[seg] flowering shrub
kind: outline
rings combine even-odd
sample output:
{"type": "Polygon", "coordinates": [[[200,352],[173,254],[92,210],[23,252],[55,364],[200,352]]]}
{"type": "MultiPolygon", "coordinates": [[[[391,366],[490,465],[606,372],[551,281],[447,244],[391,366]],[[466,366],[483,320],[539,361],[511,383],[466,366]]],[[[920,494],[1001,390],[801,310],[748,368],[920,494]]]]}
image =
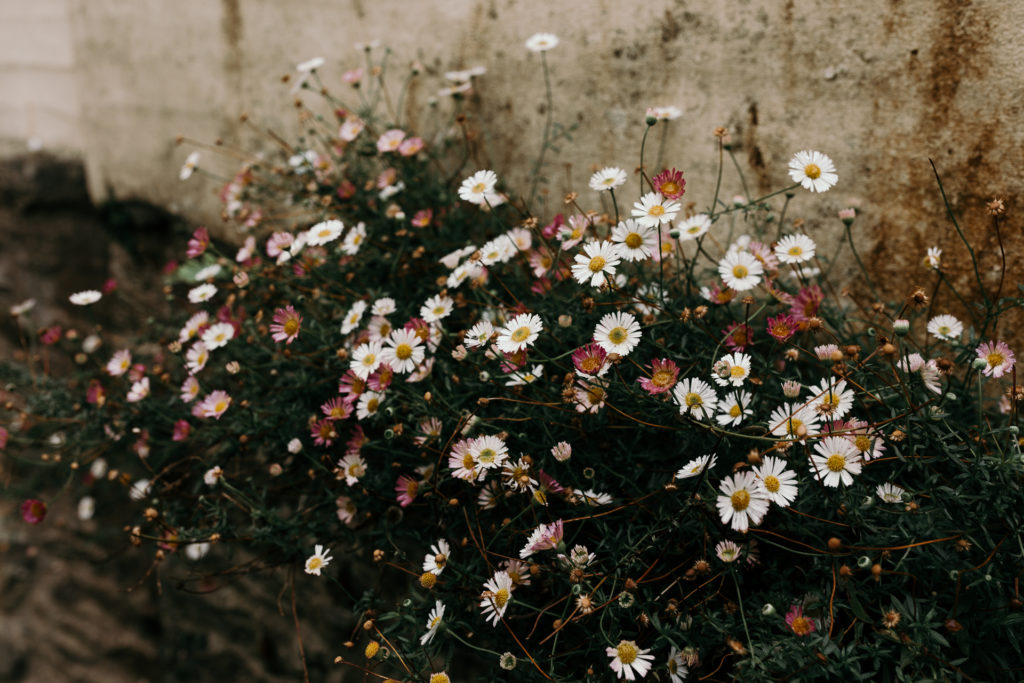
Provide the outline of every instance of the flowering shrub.
{"type": "MultiPolygon", "coordinates": [[[[996,334],[1002,316],[1022,301],[996,292],[951,314],[956,294],[942,277],[941,253],[930,249],[916,278],[935,285],[894,303],[841,292],[829,272],[856,254],[853,209],[839,214],[847,239],[829,249],[785,213],[796,192],[825,193],[841,180],[834,163],[820,151],[797,151],[788,164],[789,185],[763,197],[720,198],[721,172],[713,196],[692,198],[677,168],[631,176],[618,167],[603,167],[556,212],[472,165],[475,122],[457,112],[481,71],[452,73],[453,124],[416,134],[391,113],[370,49],[366,73],[346,72],[352,107],[320,82],[321,59],[299,65],[303,93],[321,90],[331,113],[300,108],[309,135],[277,157],[247,161],[222,191],[225,216],[242,230],[241,247],[228,248],[197,228],[167,288],[180,319],[155,321],[133,347],[89,349],[62,415],[25,418],[11,440],[46,440],[55,478],[73,476],[88,489],[89,505],[117,506],[135,545],[203,567],[241,545],[266,566],[305,568],[299,580],[329,582],[330,593],[360,616],[338,663],[399,681],[497,680],[535,681],[825,678],[836,679],[1010,678],[1021,660],[1021,460],[1014,350],[996,334]],[[344,562],[375,566],[378,584],[344,579],[344,562]]],[[[25,520],[43,523],[42,492],[26,490],[25,520]]],[[[538,34],[528,42],[546,68],[557,37],[538,34]]],[[[644,126],[669,126],[678,109],[650,109],[644,126]]],[[[100,291],[72,294],[75,304],[103,306],[100,291]]],[[[720,167],[732,144],[721,128],[715,136],[720,167]]],[[[204,173],[201,158],[191,155],[180,177],[204,173]]],[[[547,119],[542,150],[563,131],[547,119]]],[[[59,332],[45,343],[71,345],[59,332]]]]}

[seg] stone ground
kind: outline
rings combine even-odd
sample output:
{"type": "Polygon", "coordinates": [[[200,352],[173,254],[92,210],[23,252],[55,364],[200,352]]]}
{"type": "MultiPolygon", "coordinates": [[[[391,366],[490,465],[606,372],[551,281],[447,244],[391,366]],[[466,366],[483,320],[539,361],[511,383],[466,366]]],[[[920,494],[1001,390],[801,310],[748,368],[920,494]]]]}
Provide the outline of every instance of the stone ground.
{"type": "MultiPolygon", "coordinates": [[[[34,526],[23,523],[18,512],[27,468],[8,452],[0,454],[0,682],[165,683],[180,681],[250,681],[271,683],[303,680],[287,571],[277,570],[254,576],[195,578],[232,567],[224,551],[194,564],[176,554],[153,566],[153,548],[134,549],[117,527],[103,524],[104,510],[91,522],[78,521],[72,496],[57,497],[44,523],[34,526]]],[[[119,281],[117,308],[98,321],[110,334],[137,329],[147,312],[157,312],[163,304],[159,274],[161,263],[176,256],[186,229],[163,211],[141,203],[121,202],[97,209],[88,203],[80,166],[36,155],[0,164],[0,363],[23,367],[27,360],[14,320],[5,313],[10,306],[32,296],[38,300],[30,330],[55,323],[84,329],[87,323],[65,299],[70,292],[96,287],[112,276],[119,281]]],[[[332,663],[348,633],[338,628],[352,617],[335,607],[325,584],[306,581],[296,575],[298,610],[311,681],[342,681],[342,669],[332,663]],[[334,633],[329,647],[324,633],[334,633]]],[[[0,404],[11,398],[5,385],[0,387],[0,404]]],[[[8,424],[14,413],[0,413],[0,423],[8,424]]]]}

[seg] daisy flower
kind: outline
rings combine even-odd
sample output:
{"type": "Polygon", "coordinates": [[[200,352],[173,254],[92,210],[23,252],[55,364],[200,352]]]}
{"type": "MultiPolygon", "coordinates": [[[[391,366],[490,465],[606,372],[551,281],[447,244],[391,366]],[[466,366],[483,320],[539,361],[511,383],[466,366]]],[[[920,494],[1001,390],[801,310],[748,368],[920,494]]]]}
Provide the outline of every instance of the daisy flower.
{"type": "Polygon", "coordinates": [[[985,361],[986,365],[982,371],[984,375],[998,378],[1012,369],[1015,364],[1015,358],[1012,351],[1004,341],[987,341],[976,348],[977,358],[985,361]]]}
{"type": "Polygon", "coordinates": [[[804,150],[796,153],[789,163],[789,174],[794,183],[798,183],[808,190],[815,192],[825,192],[837,183],[838,177],[833,161],[827,156],[817,151],[804,150]]]}
{"type": "Polygon", "coordinates": [[[937,247],[929,247],[925,257],[923,260],[923,265],[928,268],[935,270],[939,269],[941,265],[941,258],[942,250],[937,247]]]}
{"type": "Polygon", "coordinates": [[[390,297],[383,297],[376,300],[371,307],[371,314],[375,316],[381,316],[381,317],[389,315],[397,310],[396,301],[390,297]]]}
{"type": "Polygon", "coordinates": [[[589,187],[595,191],[599,191],[612,190],[621,186],[627,181],[627,174],[623,169],[616,167],[605,167],[592,175],[589,181],[589,187]]]}
{"type": "Polygon", "coordinates": [[[811,472],[827,487],[838,487],[840,483],[849,487],[853,480],[853,475],[860,474],[862,467],[862,460],[856,447],[843,437],[829,436],[815,444],[815,453],[811,455],[811,472]]]}
{"type": "Polygon", "coordinates": [[[648,107],[646,111],[646,116],[651,117],[657,120],[661,120],[666,121],[678,119],[682,114],[682,110],[675,106],[659,106],[655,107],[648,107]]]}
{"type": "Polygon", "coordinates": [[[649,365],[651,374],[650,378],[643,376],[639,377],[638,381],[643,389],[651,395],[657,395],[671,390],[675,385],[678,380],[679,368],[674,362],[668,359],[653,359],[649,365]]]}
{"type": "Polygon", "coordinates": [[[498,178],[494,171],[488,170],[481,170],[466,178],[462,183],[458,191],[459,197],[465,201],[482,206],[486,204],[494,205],[498,202],[499,198],[495,192],[495,188],[498,178]]]}
{"type": "Polygon", "coordinates": [[[340,472],[344,475],[347,485],[354,486],[358,483],[359,479],[365,475],[366,471],[366,463],[358,453],[349,453],[337,463],[340,472]]]}
{"type": "Polygon", "coordinates": [[[739,545],[730,540],[725,540],[718,543],[715,548],[716,555],[723,563],[730,563],[736,561],[739,557],[741,550],[739,545]]]}
{"type": "Polygon", "coordinates": [[[187,157],[185,162],[181,168],[179,174],[179,180],[182,181],[186,180],[192,176],[198,165],[200,154],[198,151],[192,151],[187,157]]]}
{"type": "Polygon", "coordinates": [[[231,397],[223,390],[215,390],[209,394],[199,403],[194,407],[193,414],[198,417],[219,419],[229,407],[232,401],[231,397]]]}
{"type": "Polygon", "coordinates": [[[953,341],[958,340],[963,331],[963,324],[954,316],[947,314],[943,314],[934,317],[927,323],[927,331],[938,339],[945,341],[953,341]]]}
{"type": "Polygon", "coordinates": [[[491,321],[483,320],[474,325],[465,335],[464,343],[468,347],[473,348],[486,345],[494,333],[494,329],[491,321]]]}
{"type": "Polygon", "coordinates": [[[233,324],[222,322],[210,326],[202,335],[202,343],[204,343],[207,349],[211,351],[224,346],[235,336],[235,328],[233,324]]]}
{"type": "Polygon", "coordinates": [[[132,365],[132,359],[131,352],[126,349],[116,351],[106,366],[107,373],[112,376],[120,376],[126,373],[132,365]]]}
{"type": "Polygon", "coordinates": [[[450,678],[447,673],[442,671],[442,672],[431,673],[428,683],[451,683],[450,678]]]}
{"type": "Polygon", "coordinates": [[[340,397],[335,397],[321,405],[321,410],[326,419],[331,420],[342,420],[346,419],[351,415],[352,409],[352,404],[340,397]]]}
{"type": "Polygon", "coordinates": [[[377,414],[384,396],[383,393],[372,391],[367,391],[360,395],[356,409],[357,420],[361,420],[367,419],[377,414]]]}
{"type": "Polygon", "coordinates": [[[198,270],[193,277],[195,282],[200,282],[214,278],[221,272],[222,268],[220,265],[215,263],[198,270]]]}
{"type": "Polygon", "coordinates": [[[361,246],[367,235],[365,224],[360,222],[350,230],[343,241],[341,249],[346,255],[353,255],[357,254],[361,246]]]}
{"type": "Polygon", "coordinates": [[[641,678],[645,677],[652,667],[654,656],[649,653],[651,649],[639,649],[635,641],[623,640],[615,647],[606,647],[606,654],[613,659],[609,664],[619,679],[625,678],[630,681],[636,680],[637,675],[641,678]]]}
{"type": "Polygon", "coordinates": [[[606,282],[606,275],[614,275],[621,258],[618,245],[612,242],[603,241],[601,242],[590,242],[584,245],[583,250],[586,254],[576,254],[574,258],[575,262],[571,267],[573,276],[579,283],[584,284],[589,280],[591,286],[598,287],[606,282]]]}
{"type": "Polygon", "coordinates": [[[344,228],[342,221],[338,220],[328,220],[316,224],[309,229],[307,233],[307,245],[318,246],[327,244],[337,239],[341,234],[344,228]]]}
{"type": "Polygon", "coordinates": [[[503,440],[496,436],[488,435],[471,440],[468,451],[474,462],[482,469],[493,469],[502,467],[508,458],[508,449],[503,440]]]}
{"type": "Polygon", "coordinates": [[[148,396],[150,392],[150,381],[148,377],[143,377],[133,383],[127,395],[126,400],[129,402],[139,402],[148,396]]]}
{"type": "Polygon", "coordinates": [[[780,313],[777,317],[767,319],[767,330],[768,334],[778,341],[783,343],[789,340],[795,334],[798,329],[797,320],[791,315],[787,313],[780,313]]]}
{"type": "Polygon", "coordinates": [[[209,300],[217,293],[217,287],[207,282],[206,284],[200,285],[192,289],[188,293],[188,298],[191,303],[201,303],[209,300]]]}
{"type": "Polygon", "coordinates": [[[753,468],[754,473],[761,482],[770,501],[781,507],[787,507],[797,496],[796,473],[786,469],[786,462],[782,458],[771,456],[764,456],[761,465],[753,468]]]}
{"type": "Polygon", "coordinates": [[[712,387],[698,378],[689,378],[681,381],[673,390],[673,397],[680,408],[680,413],[698,419],[704,419],[709,418],[713,415],[718,402],[717,395],[712,387]]]}
{"type": "Polygon", "coordinates": [[[718,495],[716,503],[723,524],[731,523],[731,527],[737,531],[746,531],[751,524],[759,525],[769,507],[769,496],[762,483],[753,472],[741,471],[723,480],[720,489],[723,495],[718,495]]]}
{"type": "Polygon", "coordinates": [[[590,343],[577,349],[573,353],[571,357],[577,373],[583,376],[600,376],[604,374],[608,366],[606,365],[607,353],[599,344],[594,343],[590,343]]]}
{"type": "Polygon", "coordinates": [[[885,483],[879,485],[876,489],[876,493],[883,502],[890,503],[901,503],[904,492],[904,489],[892,483],[885,483]]]}
{"type": "Polygon", "coordinates": [[[512,580],[508,573],[504,571],[497,571],[490,580],[485,583],[481,601],[479,604],[486,621],[491,621],[493,626],[496,626],[505,612],[511,600],[512,580]]]}
{"type": "Polygon", "coordinates": [[[552,49],[559,44],[559,40],[556,35],[549,33],[536,33],[529,38],[525,43],[525,47],[532,52],[544,52],[552,49]]]}
{"type": "Polygon", "coordinates": [[[559,462],[566,462],[571,458],[572,450],[572,445],[563,441],[552,447],[551,452],[552,456],[559,462]]]}
{"type": "Polygon", "coordinates": [[[308,558],[305,563],[305,573],[320,576],[321,570],[329,564],[332,559],[330,551],[325,549],[324,546],[317,544],[313,555],[308,558]]]}
{"type": "Polygon", "coordinates": [[[681,651],[674,647],[672,647],[669,654],[669,658],[666,664],[666,668],[669,674],[670,679],[669,683],[683,683],[689,674],[689,670],[684,659],[681,651]]]}
{"type": "Polygon", "coordinates": [[[818,415],[831,417],[833,419],[841,419],[851,410],[855,391],[846,389],[846,381],[841,379],[837,382],[830,377],[822,380],[816,387],[812,387],[809,391],[808,407],[814,410],[818,415]]]}
{"type": "Polygon", "coordinates": [[[724,356],[713,365],[712,378],[719,386],[726,386],[731,385],[735,387],[742,386],[743,382],[750,376],[750,356],[741,352],[735,352],[724,356]]]}
{"type": "Polygon", "coordinates": [[[400,129],[390,129],[382,134],[378,139],[376,143],[377,149],[382,153],[392,152],[398,150],[401,144],[406,137],[406,133],[400,129]]]}
{"type": "Polygon", "coordinates": [[[96,290],[86,290],[74,293],[69,296],[69,301],[73,304],[79,306],[85,306],[99,301],[102,297],[102,293],[96,290]]]}
{"type": "Polygon", "coordinates": [[[353,351],[350,366],[353,372],[362,379],[367,379],[381,364],[381,357],[383,345],[380,341],[371,341],[360,345],[353,351]]]}
{"type": "Polygon", "coordinates": [[[653,190],[667,199],[676,200],[682,197],[685,192],[685,181],[683,178],[683,173],[674,168],[670,170],[665,169],[652,179],[653,190]]]}
{"type": "Polygon", "coordinates": [[[426,555],[422,565],[423,571],[432,573],[435,575],[440,575],[446,566],[449,558],[450,550],[450,546],[445,539],[439,539],[438,542],[430,547],[430,552],[426,555]]]}
{"type": "Polygon", "coordinates": [[[707,233],[712,225],[711,220],[706,214],[698,214],[684,220],[678,227],[679,233],[679,241],[682,242],[696,239],[707,233]]]}
{"type": "Polygon", "coordinates": [[[814,632],[816,628],[814,621],[804,616],[803,611],[803,607],[798,605],[793,605],[787,613],[785,617],[786,624],[795,635],[802,636],[807,636],[814,632]]]}
{"type": "Polygon", "coordinates": [[[534,553],[545,550],[558,548],[563,543],[564,533],[564,521],[560,519],[550,524],[540,524],[531,534],[524,549],[519,553],[522,560],[534,553]]]}
{"type": "Polygon", "coordinates": [[[513,462],[508,460],[503,466],[501,473],[501,481],[504,486],[514,492],[531,492],[537,488],[538,484],[537,480],[531,476],[530,469],[530,464],[522,457],[513,462]]]}
{"type": "Polygon", "coordinates": [[[394,489],[397,495],[396,497],[398,502],[401,507],[408,507],[418,495],[419,486],[419,482],[408,475],[401,475],[396,481],[394,489]]]}
{"type": "Polygon", "coordinates": [[[805,262],[811,260],[815,254],[816,244],[811,238],[803,234],[798,234],[794,235],[788,235],[782,238],[775,247],[774,252],[779,262],[786,264],[796,264],[805,262]]]}
{"type": "Polygon", "coordinates": [[[514,371],[509,374],[508,378],[505,382],[506,386],[520,386],[531,383],[543,377],[543,364],[535,364],[532,369],[526,370],[526,369],[514,371]]]}
{"type": "Polygon", "coordinates": [[[773,435],[786,437],[803,442],[807,436],[816,435],[819,431],[818,416],[811,407],[787,403],[775,409],[768,420],[768,429],[773,435]]]}
{"type": "Polygon", "coordinates": [[[425,645],[432,640],[441,624],[445,611],[445,604],[440,600],[436,600],[435,605],[429,614],[426,626],[427,631],[420,639],[421,645],[425,645]]]}
{"type": "Polygon", "coordinates": [[[436,322],[450,315],[454,305],[454,301],[449,297],[442,295],[435,295],[427,300],[420,308],[420,317],[428,323],[436,322]]]}
{"type": "Polygon", "coordinates": [[[355,116],[349,115],[339,129],[339,138],[344,141],[350,142],[356,138],[365,128],[365,122],[361,119],[355,116]]]}
{"type": "Polygon", "coordinates": [[[752,397],[749,392],[733,391],[725,396],[718,405],[719,413],[716,417],[716,421],[722,426],[738,426],[745,418],[749,418],[754,412],[749,408],[752,397]]]}
{"type": "Polygon", "coordinates": [[[296,339],[299,334],[302,321],[302,316],[290,305],[284,308],[280,308],[275,311],[270,329],[272,335],[272,339],[276,342],[284,341],[289,344],[296,339]]]}
{"type": "Polygon", "coordinates": [[[692,478],[700,475],[706,470],[714,467],[717,462],[717,454],[708,454],[697,458],[689,462],[676,472],[675,478],[680,479],[692,478]]]}
{"type": "Polygon", "coordinates": [[[388,364],[396,373],[403,374],[412,372],[418,364],[422,362],[425,355],[425,351],[422,345],[423,340],[415,331],[403,329],[393,331],[386,341],[387,346],[383,348],[379,355],[381,361],[388,364]]]}
{"type": "Polygon", "coordinates": [[[633,219],[627,219],[618,224],[612,231],[611,240],[618,245],[620,257],[632,262],[649,259],[657,248],[657,236],[654,228],[650,226],[642,226],[633,219]]]}
{"type": "Polygon", "coordinates": [[[727,287],[737,291],[745,291],[753,288],[758,284],[763,273],[763,265],[753,254],[743,251],[731,251],[718,263],[718,272],[727,287]]]}
{"type": "Polygon", "coordinates": [[[498,350],[507,353],[513,353],[527,348],[533,344],[543,329],[543,325],[539,316],[535,314],[522,313],[516,316],[499,331],[496,343],[498,350]]]}
{"type": "Polygon", "coordinates": [[[604,315],[594,330],[593,340],[607,352],[625,356],[638,346],[642,334],[639,324],[631,313],[617,312],[604,315]]]}
{"type": "Polygon", "coordinates": [[[680,210],[679,202],[665,199],[660,193],[651,192],[644,195],[639,202],[635,202],[631,214],[638,224],[644,226],[657,227],[663,224],[669,224],[680,210]]]}
{"type": "Polygon", "coordinates": [[[577,412],[584,412],[595,414],[604,407],[607,394],[606,389],[606,381],[596,379],[590,382],[579,381],[574,388],[574,394],[577,412]]]}
{"type": "Polygon", "coordinates": [[[196,399],[200,390],[200,387],[198,381],[194,375],[190,375],[183,383],[180,390],[180,398],[185,403],[189,403],[196,399]]]}
{"type": "Polygon", "coordinates": [[[196,341],[189,349],[186,353],[186,366],[190,374],[194,375],[203,369],[209,360],[209,351],[203,341],[196,341]]]}
{"type": "Polygon", "coordinates": [[[333,420],[327,419],[323,419],[313,422],[310,426],[310,435],[314,440],[315,445],[327,447],[330,447],[338,437],[338,433],[333,420]]]}

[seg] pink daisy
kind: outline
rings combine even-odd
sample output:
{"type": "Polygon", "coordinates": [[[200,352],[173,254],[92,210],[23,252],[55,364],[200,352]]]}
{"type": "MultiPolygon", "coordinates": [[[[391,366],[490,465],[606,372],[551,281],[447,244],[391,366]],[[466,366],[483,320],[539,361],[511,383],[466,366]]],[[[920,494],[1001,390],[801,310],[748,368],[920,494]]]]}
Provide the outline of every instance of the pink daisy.
{"type": "Polygon", "coordinates": [[[187,439],[191,430],[191,425],[186,420],[182,419],[175,422],[172,435],[172,441],[179,442],[187,439]]]}
{"type": "Polygon", "coordinates": [[[1015,358],[1012,351],[1004,341],[989,341],[980,345],[976,351],[978,359],[983,360],[986,364],[982,371],[984,375],[999,378],[1012,369],[1015,364],[1015,358]]]}
{"type": "Polygon", "coordinates": [[[197,404],[193,410],[193,414],[202,418],[208,418],[212,417],[218,419],[223,415],[230,405],[232,400],[230,396],[224,390],[215,390],[205,397],[201,402],[197,404]]]}
{"type": "Polygon", "coordinates": [[[187,249],[187,257],[192,258],[197,257],[204,253],[210,243],[210,236],[206,227],[199,227],[194,233],[192,237],[188,242],[187,249]]]}
{"type": "Polygon", "coordinates": [[[419,482],[408,475],[401,475],[396,482],[395,489],[397,495],[397,499],[401,507],[406,507],[410,505],[417,496],[419,487],[419,482]]]}
{"type": "Polygon", "coordinates": [[[823,292],[817,284],[801,289],[794,299],[790,313],[797,322],[804,322],[817,315],[818,310],[824,298],[823,292]]]}
{"type": "Polygon", "coordinates": [[[343,420],[350,416],[352,411],[352,404],[339,397],[335,397],[320,407],[327,420],[343,420]]]}
{"type": "MultiPolygon", "coordinates": [[[[332,419],[324,419],[314,422],[311,428],[311,435],[316,445],[328,447],[332,445],[333,441],[338,438],[338,434],[336,430],[332,419]]],[[[349,405],[349,412],[351,412],[351,405],[349,405]]]]}
{"type": "Polygon", "coordinates": [[[608,353],[599,345],[592,342],[575,350],[572,355],[572,361],[578,373],[588,376],[598,376],[605,367],[605,363],[608,353]]]}
{"type": "Polygon", "coordinates": [[[782,313],[775,317],[767,319],[767,333],[779,342],[786,342],[794,335],[798,327],[796,319],[791,314],[782,313]]]}
{"type": "Polygon", "coordinates": [[[378,150],[382,153],[394,152],[399,149],[405,137],[405,132],[399,129],[391,129],[381,135],[376,144],[378,150]]]}
{"type": "Polygon", "coordinates": [[[283,341],[289,344],[297,338],[300,331],[302,320],[302,316],[294,309],[291,304],[286,307],[277,309],[273,317],[273,321],[270,326],[270,331],[275,342],[279,342],[283,341]]]}
{"type": "Polygon", "coordinates": [[[729,349],[736,351],[744,351],[748,346],[752,344],[752,329],[745,323],[732,322],[722,333],[725,335],[724,342],[729,349]]]}
{"type": "Polygon", "coordinates": [[[650,362],[651,377],[639,377],[638,381],[643,389],[651,395],[661,394],[671,390],[677,382],[680,369],[674,362],[668,359],[656,359],[650,362]]]}
{"type": "Polygon", "coordinates": [[[674,200],[681,198],[685,192],[685,187],[686,183],[683,177],[683,172],[674,168],[670,170],[665,169],[651,180],[655,191],[667,199],[674,200]]]}
{"type": "Polygon", "coordinates": [[[785,616],[786,623],[793,633],[799,636],[807,636],[814,632],[816,628],[814,621],[804,616],[803,611],[803,607],[798,605],[793,605],[785,616]]]}

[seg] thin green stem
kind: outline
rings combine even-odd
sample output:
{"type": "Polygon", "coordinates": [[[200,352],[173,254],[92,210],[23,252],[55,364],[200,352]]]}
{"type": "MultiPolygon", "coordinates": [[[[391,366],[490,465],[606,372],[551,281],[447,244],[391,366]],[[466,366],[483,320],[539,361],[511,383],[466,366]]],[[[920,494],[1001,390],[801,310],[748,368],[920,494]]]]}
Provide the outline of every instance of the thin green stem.
{"type": "Polygon", "coordinates": [[[553,120],[553,100],[549,69],[546,60],[546,52],[540,52],[545,85],[546,105],[546,117],[541,149],[533,168],[533,177],[528,195],[528,210],[532,210],[533,203],[540,178],[540,173],[550,141],[550,132],[553,120]]]}

